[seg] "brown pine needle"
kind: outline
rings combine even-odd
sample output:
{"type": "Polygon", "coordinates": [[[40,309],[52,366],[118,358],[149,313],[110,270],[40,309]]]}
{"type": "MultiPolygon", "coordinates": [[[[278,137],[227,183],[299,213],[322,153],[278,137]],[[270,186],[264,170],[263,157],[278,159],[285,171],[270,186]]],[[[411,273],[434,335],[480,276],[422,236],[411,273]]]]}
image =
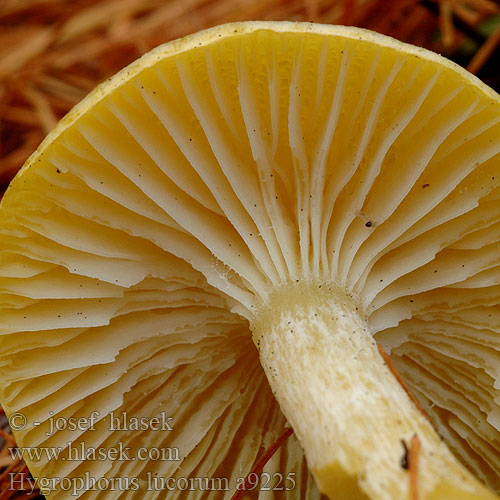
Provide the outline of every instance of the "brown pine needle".
{"type": "Polygon", "coordinates": [[[318,15],[318,0],[306,0],[305,3],[306,16],[307,20],[311,21],[315,21],[317,19],[318,15]]]}
{"type": "Polygon", "coordinates": [[[455,34],[453,22],[453,11],[452,4],[450,0],[442,0],[439,4],[440,10],[439,21],[442,34],[442,40],[444,47],[449,48],[453,46],[455,39],[455,34]]]}
{"type": "Polygon", "coordinates": [[[251,482],[249,481],[249,477],[253,474],[260,475],[264,467],[276,452],[286,441],[293,433],[293,429],[289,426],[264,453],[255,463],[252,469],[246,477],[243,485],[241,489],[236,491],[234,495],[231,498],[231,500],[241,500],[249,487],[251,486],[251,482]]]}
{"type": "Polygon", "coordinates": [[[1,437],[5,440],[7,445],[12,447],[15,446],[16,446],[16,442],[13,436],[2,429],[0,429],[0,437],[1,437]]]}
{"type": "Polygon", "coordinates": [[[430,421],[428,416],[416,397],[413,394],[397,370],[388,354],[385,349],[381,344],[377,344],[379,352],[386,363],[389,369],[400,384],[421,413],[425,417],[430,421]]]}
{"type": "Polygon", "coordinates": [[[343,11],[341,18],[339,19],[338,23],[344,25],[348,25],[353,24],[353,22],[356,4],[355,6],[355,0],[344,0],[344,4],[343,11]]]}
{"type": "Polygon", "coordinates": [[[474,28],[476,27],[477,23],[479,23],[481,19],[481,15],[478,11],[474,10],[470,10],[469,8],[465,7],[461,4],[457,4],[453,6],[453,10],[456,17],[464,22],[470,26],[474,28]]]}
{"type": "Polygon", "coordinates": [[[469,7],[470,7],[476,11],[480,14],[494,14],[500,12],[500,6],[493,1],[489,0],[465,0],[463,3],[469,7]]]}
{"type": "Polygon", "coordinates": [[[23,93],[27,100],[32,105],[35,112],[38,116],[41,125],[45,134],[48,134],[56,125],[58,121],[45,95],[41,93],[33,87],[26,87],[23,93]]]}
{"type": "Polygon", "coordinates": [[[500,44],[500,26],[498,26],[496,30],[491,34],[483,45],[477,51],[467,67],[468,71],[476,75],[484,65],[495,51],[500,44]]]}
{"type": "Polygon", "coordinates": [[[7,469],[0,474],[0,488],[2,487],[3,483],[7,482],[9,478],[9,474],[18,472],[19,466],[20,464],[23,465],[25,464],[23,463],[18,460],[16,460],[11,463],[7,468],[7,469]]]}
{"type": "Polygon", "coordinates": [[[15,490],[11,488],[12,483],[17,482],[19,476],[29,474],[29,471],[26,465],[22,462],[17,462],[17,467],[15,467],[6,479],[1,486],[2,486],[2,490],[0,492],[0,500],[7,500],[11,497],[15,490]],[[10,475],[15,473],[15,477],[10,475]]]}
{"type": "Polygon", "coordinates": [[[411,500],[419,500],[418,479],[418,460],[421,449],[421,443],[419,438],[417,434],[414,434],[411,439],[410,443],[409,454],[409,469],[410,491],[410,496],[411,500]]]}

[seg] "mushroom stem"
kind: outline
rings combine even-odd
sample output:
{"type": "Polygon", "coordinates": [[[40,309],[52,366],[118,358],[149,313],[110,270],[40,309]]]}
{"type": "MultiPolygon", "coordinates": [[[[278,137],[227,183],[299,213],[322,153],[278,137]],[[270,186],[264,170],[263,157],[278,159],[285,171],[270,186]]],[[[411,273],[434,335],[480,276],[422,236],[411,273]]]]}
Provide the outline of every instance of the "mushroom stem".
{"type": "Polygon", "coordinates": [[[285,415],[292,426],[303,448],[320,490],[331,498],[356,499],[398,500],[411,498],[409,471],[401,464],[405,451],[400,443],[410,443],[413,436],[418,436],[420,446],[417,482],[420,500],[443,499],[498,499],[464,468],[452,454],[400,385],[381,356],[357,300],[343,288],[333,283],[300,282],[282,286],[271,293],[252,323],[253,339],[260,352],[261,361],[272,389],[285,415]]]}

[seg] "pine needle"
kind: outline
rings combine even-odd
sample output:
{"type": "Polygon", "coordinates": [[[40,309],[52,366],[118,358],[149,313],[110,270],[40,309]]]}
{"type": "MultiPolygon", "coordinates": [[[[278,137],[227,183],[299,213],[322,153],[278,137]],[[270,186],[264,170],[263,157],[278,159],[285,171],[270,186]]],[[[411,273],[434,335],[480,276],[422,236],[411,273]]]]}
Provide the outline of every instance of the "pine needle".
{"type": "Polygon", "coordinates": [[[252,475],[256,475],[259,477],[268,461],[269,461],[276,452],[286,441],[293,433],[293,429],[289,426],[264,453],[255,463],[252,469],[246,477],[243,485],[241,489],[235,492],[231,499],[232,500],[241,500],[251,485],[251,481],[249,479],[252,475]]]}

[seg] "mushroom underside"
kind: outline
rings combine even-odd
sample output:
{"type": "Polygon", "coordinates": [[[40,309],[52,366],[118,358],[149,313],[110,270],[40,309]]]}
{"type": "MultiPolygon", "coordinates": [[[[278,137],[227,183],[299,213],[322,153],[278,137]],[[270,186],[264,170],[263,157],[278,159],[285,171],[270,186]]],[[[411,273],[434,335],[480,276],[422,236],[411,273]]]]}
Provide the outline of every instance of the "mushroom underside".
{"type": "MultiPolygon", "coordinates": [[[[397,44],[347,28],[326,34],[295,25],[276,31],[258,23],[255,27],[222,28],[191,39],[189,47],[155,52],[150,61],[116,78],[112,92],[103,87],[84,110],[39,149],[12,184],[2,203],[0,228],[1,400],[6,412],[26,415],[28,426],[15,433],[20,447],[60,447],[59,458],[25,459],[36,477],[137,478],[140,490],[77,491],[82,498],[109,497],[157,498],[163,491],[143,491],[150,478],[227,478],[212,491],[172,489],[168,498],[229,498],[260,456],[284,430],[286,422],[268,384],[252,339],[251,325],[269,296],[288,283],[333,283],[359,299],[359,309],[376,341],[390,351],[395,364],[453,452],[490,488],[500,492],[500,305],[500,101],[462,73],[429,57],[425,51],[404,53],[397,44]],[[143,448],[164,450],[169,459],[105,460],[70,459],[71,448],[110,449],[129,445],[133,457],[143,448]],[[174,430],[112,430],[112,417],[126,413],[130,417],[169,416],[174,430]],[[93,411],[99,414],[94,428],[50,431],[53,420],[86,417],[93,411]]],[[[320,498],[297,439],[292,435],[263,469],[275,482],[281,479],[285,490],[252,490],[254,498],[320,498]]],[[[70,493],[56,487],[48,496],[65,499],[70,493]]]]}

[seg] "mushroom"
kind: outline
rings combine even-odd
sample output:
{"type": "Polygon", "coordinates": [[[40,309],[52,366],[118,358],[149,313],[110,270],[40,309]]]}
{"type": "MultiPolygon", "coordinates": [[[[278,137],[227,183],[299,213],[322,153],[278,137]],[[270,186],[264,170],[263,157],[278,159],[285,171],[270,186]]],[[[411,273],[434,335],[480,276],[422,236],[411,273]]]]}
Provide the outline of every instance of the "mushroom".
{"type": "Polygon", "coordinates": [[[12,182],[1,204],[0,284],[1,312],[0,396],[20,447],[38,450],[40,456],[24,454],[31,471],[49,497],[230,498],[244,484],[255,498],[318,498],[321,492],[333,499],[494,499],[500,487],[500,277],[500,97],[464,70],[434,54],[361,29],[286,22],[250,22],[220,26],[158,47],[99,87],[62,120],[12,182]],[[252,467],[285,429],[288,421],[294,432],[251,479],[252,467]],[[432,422],[432,426],[396,378],[398,371],[432,422]]]}

